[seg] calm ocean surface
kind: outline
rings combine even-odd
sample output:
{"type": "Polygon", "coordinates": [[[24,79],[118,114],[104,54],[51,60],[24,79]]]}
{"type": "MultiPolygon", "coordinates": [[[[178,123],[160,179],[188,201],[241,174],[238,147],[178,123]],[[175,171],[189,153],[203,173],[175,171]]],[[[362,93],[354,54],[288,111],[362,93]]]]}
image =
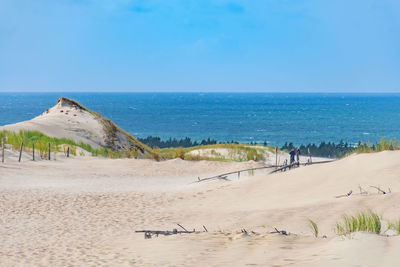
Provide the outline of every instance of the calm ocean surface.
{"type": "Polygon", "coordinates": [[[318,143],[322,141],[345,141],[355,143],[361,140],[375,142],[381,137],[400,139],[400,94],[304,94],[250,93],[0,93],[0,125],[9,124],[31,119],[40,114],[46,109],[56,104],[58,97],[63,96],[73,98],[89,109],[99,112],[136,137],[159,136],[164,139],[171,137],[179,138],[188,137],[198,141],[210,137],[219,141],[258,142],[268,141],[269,144],[281,144],[287,141],[297,143],[318,143]]]}

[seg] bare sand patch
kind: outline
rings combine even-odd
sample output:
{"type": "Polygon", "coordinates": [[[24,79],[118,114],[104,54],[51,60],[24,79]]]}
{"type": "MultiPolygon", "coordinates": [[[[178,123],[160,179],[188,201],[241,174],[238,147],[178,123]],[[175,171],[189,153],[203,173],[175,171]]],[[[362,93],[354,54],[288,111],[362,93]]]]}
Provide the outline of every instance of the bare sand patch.
{"type": "Polygon", "coordinates": [[[388,220],[399,219],[400,197],[400,151],[356,155],[328,164],[303,167],[287,172],[267,176],[267,171],[259,172],[229,181],[213,181],[201,183],[191,183],[199,177],[210,176],[234,170],[256,167],[261,164],[253,162],[240,163],[174,160],[162,162],[126,159],[115,160],[85,157],[47,161],[0,164],[0,261],[2,266],[207,266],[282,265],[309,266],[396,266],[400,264],[396,253],[400,248],[400,237],[357,233],[351,239],[339,237],[333,232],[334,223],[339,220],[342,214],[372,209],[382,216],[384,225],[388,220]],[[208,233],[154,237],[148,240],[133,231],[140,229],[173,230],[179,222],[189,229],[207,227],[208,233]],[[320,234],[328,238],[314,238],[308,222],[309,217],[318,224],[320,234]],[[356,193],[359,185],[370,193],[365,196],[356,194],[342,198],[334,197],[352,190],[356,193]],[[274,227],[290,232],[289,237],[270,233],[274,227]],[[379,194],[370,184],[391,190],[390,194],[379,194]],[[239,232],[243,228],[249,231],[249,236],[239,232]]]}

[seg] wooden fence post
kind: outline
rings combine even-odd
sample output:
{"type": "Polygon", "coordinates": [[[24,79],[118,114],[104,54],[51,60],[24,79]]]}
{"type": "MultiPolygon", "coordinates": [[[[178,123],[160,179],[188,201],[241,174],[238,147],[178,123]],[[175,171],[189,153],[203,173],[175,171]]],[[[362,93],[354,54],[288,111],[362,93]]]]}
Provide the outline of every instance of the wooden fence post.
{"type": "Polygon", "coordinates": [[[51,160],[51,155],[50,157],[51,152],[50,143],[48,143],[48,160],[51,160]]]}
{"type": "Polygon", "coordinates": [[[278,167],[278,147],[277,145],[275,149],[276,153],[276,164],[275,165],[277,169],[278,167]]]}
{"type": "Polygon", "coordinates": [[[1,141],[2,151],[2,163],[4,163],[5,158],[4,154],[5,144],[5,140],[3,136],[1,141]]]}
{"type": "Polygon", "coordinates": [[[22,151],[23,147],[23,142],[21,142],[20,150],[19,157],[19,162],[21,162],[22,151]]]}
{"type": "Polygon", "coordinates": [[[69,157],[69,147],[67,147],[67,157],[69,157]]]}
{"type": "Polygon", "coordinates": [[[35,150],[34,143],[32,143],[32,153],[33,161],[35,161],[35,150]]]}

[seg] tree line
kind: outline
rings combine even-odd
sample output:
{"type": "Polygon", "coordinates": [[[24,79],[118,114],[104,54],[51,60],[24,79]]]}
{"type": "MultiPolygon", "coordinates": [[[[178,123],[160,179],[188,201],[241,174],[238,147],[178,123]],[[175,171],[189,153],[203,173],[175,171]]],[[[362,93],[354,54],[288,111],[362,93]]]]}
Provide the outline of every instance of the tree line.
{"type": "Polygon", "coordinates": [[[213,139],[208,138],[203,140],[199,142],[195,141],[192,141],[190,137],[186,137],[182,139],[170,138],[166,140],[162,140],[160,139],[162,138],[158,137],[149,136],[145,138],[138,138],[139,141],[151,147],[152,148],[161,148],[180,147],[184,147],[184,148],[202,145],[210,145],[217,144],[217,141],[213,139]]]}
{"type": "Polygon", "coordinates": [[[281,148],[281,150],[285,150],[289,151],[294,148],[295,149],[299,148],[302,155],[308,155],[309,151],[312,156],[332,158],[339,158],[344,156],[349,153],[353,152],[357,148],[347,143],[342,140],[337,144],[329,142],[322,142],[318,145],[314,144],[301,145],[296,148],[293,143],[285,143],[281,148]]]}

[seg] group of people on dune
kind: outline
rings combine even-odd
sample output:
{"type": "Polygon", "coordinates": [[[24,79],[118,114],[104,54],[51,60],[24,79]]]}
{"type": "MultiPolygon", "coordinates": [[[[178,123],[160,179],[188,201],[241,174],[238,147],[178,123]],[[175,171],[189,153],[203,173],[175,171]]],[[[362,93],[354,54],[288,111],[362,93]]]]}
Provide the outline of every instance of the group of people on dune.
{"type": "Polygon", "coordinates": [[[300,149],[298,148],[295,150],[293,147],[289,153],[290,155],[290,164],[296,163],[295,162],[295,155],[296,157],[297,163],[299,163],[300,155],[300,149]]]}

